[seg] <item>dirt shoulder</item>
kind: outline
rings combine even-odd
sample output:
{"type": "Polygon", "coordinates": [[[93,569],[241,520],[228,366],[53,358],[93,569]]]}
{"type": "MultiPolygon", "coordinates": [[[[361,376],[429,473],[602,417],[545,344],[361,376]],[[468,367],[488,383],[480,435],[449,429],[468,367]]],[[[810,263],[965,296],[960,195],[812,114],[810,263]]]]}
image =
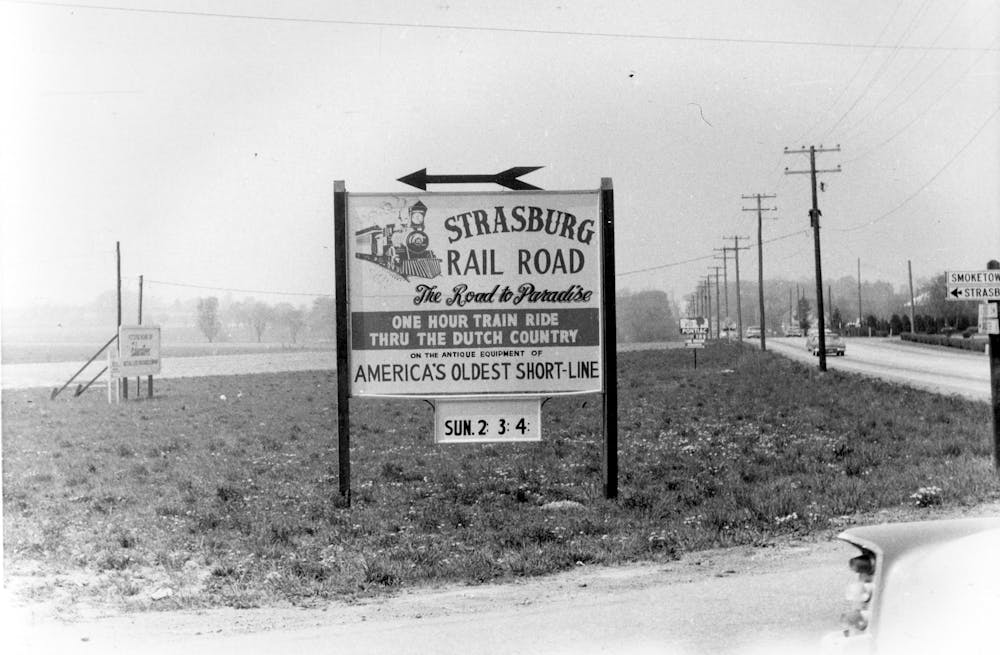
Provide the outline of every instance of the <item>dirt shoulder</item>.
{"type": "MultiPolygon", "coordinates": [[[[568,608],[587,606],[619,606],[639,603],[651,593],[663,598],[687,598],[693,591],[708,603],[713,597],[731,595],[726,586],[742,580],[764,594],[775,575],[804,580],[817,577],[837,579],[844,577],[837,565],[851,553],[850,547],[835,539],[836,527],[815,534],[788,538],[763,546],[746,546],[686,553],[674,562],[654,564],[643,563],[614,567],[581,566],[563,573],[509,583],[472,586],[460,585],[408,588],[394,595],[351,602],[332,602],[310,607],[280,606],[240,610],[231,608],[137,613],[123,613],[111,607],[79,606],[70,611],[43,604],[30,604],[10,597],[21,581],[8,573],[4,612],[5,622],[13,643],[38,652],[127,652],[134,649],[190,650],[195,643],[210,649],[235,639],[315,638],[317,629],[348,635],[376,635],[395,630],[404,632],[433,622],[452,627],[486,621],[509,621],[516,631],[520,614],[543,615],[552,612],[556,623],[568,608]]],[[[971,507],[935,509],[902,508],[842,519],[845,525],[1000,514],[1000,502],[971,507]]],[[[820,617],[835,617],[839,591],[825,582],[816,591],[820,617]]],[[[745,606],[766,624],[768,607],[755,607],[753,598],[747,598],[745,606]]],[[[700,599],[688,598],[694,612],[700,599]]]]}

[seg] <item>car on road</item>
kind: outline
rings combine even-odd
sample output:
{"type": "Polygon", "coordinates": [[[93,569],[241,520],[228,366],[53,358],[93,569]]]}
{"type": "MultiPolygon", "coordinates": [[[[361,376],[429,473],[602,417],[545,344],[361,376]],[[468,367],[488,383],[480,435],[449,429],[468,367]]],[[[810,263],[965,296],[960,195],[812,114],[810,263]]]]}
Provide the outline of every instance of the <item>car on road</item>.
{"type": "Polygon", "coordinates": [[[785,337],[802,337],[803,333],[802,328],[796,325],[785,327],[784,331],[785,337]]]}
{"type": "MultiPolygon", "coordinates": [[[[837,356],[844,356],[846,351],[846,345],[842,337],[836,332],[827,329],[825,332],[825,350],[827,354],[833,354],[837,356]]],[[[812,330],[807,337],[806,345],[806,349],[816,356],[820,355],[819,335],[817,330],[812,330]]]]}
{"type": "Polygon", "coordinates": [[[748,326],[745,332],[745,338],[760,338],[761,334],[760,326],[748,326]]]}
{"type": "Polygon", "coordinates": [[[849,567],[857,577],[847,584],[845,598],[850,607],[842,617],[842,630],[826,635],[822,642],[824,653],[858,654],[893,653],[996,653],[996,619],[1000,611],[1000,517],[937,520],[849,528],[837,537],[856,547],[859,553],[849,560],[849,567]]]}

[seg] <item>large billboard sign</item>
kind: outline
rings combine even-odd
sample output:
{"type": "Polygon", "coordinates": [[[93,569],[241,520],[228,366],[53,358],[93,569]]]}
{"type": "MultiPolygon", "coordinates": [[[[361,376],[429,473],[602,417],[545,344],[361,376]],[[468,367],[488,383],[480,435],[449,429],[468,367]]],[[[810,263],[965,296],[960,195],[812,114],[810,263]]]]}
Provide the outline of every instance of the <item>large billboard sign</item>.
{"type": "Polygon", "coordinates": [[[350,371],[351,396],[382,396],[547,395],[603,391],[601,191],[573,192],[349,194],[347,201],[347,255],[349,271],[350,371]]]}

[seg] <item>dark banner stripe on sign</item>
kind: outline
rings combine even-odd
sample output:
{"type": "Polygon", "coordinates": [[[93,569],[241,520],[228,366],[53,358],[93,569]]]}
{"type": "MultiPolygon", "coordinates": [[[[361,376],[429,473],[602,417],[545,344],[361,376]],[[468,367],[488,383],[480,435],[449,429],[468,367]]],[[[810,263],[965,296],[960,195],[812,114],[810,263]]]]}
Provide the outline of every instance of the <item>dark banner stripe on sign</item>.
{"type": "Polygon", "coordinates": [[[467,310],[380,312],[356,312],[351,314],[352,350],[409,350],[478,348],[485,347],[521,348],[599,346],[599,308],[557,308],[540,310],[467,310]]]}

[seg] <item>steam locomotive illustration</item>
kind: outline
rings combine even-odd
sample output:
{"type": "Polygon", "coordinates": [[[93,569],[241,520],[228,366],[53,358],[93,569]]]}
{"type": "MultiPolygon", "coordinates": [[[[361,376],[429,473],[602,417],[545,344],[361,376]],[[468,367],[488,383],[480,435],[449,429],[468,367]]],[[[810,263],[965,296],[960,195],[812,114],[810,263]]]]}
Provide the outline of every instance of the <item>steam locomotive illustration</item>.
{"type": "Polygon", "coordinates": [[[429,238],[424,230],[424,225],[427,207],[419,200],[409,208],[405,218],[400,214],[398,223],[390,223],[383,226],[375,225],[356,232],[356,257],[376,264],[396,273],[406,279],[413,277],[432,279],[441,275],[441,261],[429,247],[429,238]]]}

